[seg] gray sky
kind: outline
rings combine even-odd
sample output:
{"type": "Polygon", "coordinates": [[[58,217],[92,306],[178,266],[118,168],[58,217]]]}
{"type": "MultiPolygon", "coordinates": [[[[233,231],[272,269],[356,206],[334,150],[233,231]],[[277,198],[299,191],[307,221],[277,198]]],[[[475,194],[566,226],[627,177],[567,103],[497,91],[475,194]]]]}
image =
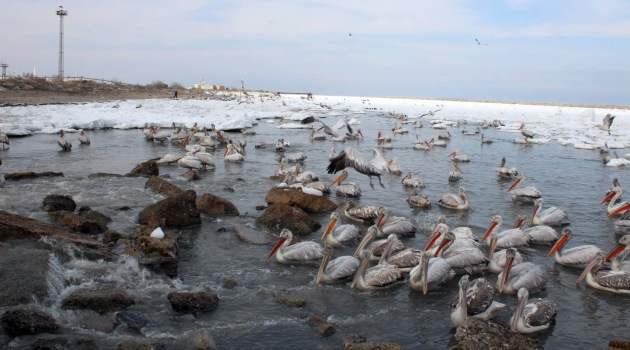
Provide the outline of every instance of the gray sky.
{"type": "Polygon", "coordinates": [[[124,82],[146,84],[157,80],[189,86],[203,79],[208,83],[239,87],[241,78],[249,89],[354,96],[408,96],[556,102],[630,104],[630,1],[598,0],[541,1],[537,0],[473,1],[444,0],[436,1],[329,0],[323,1],[278,0],[262,1],[229,0],[215,1],[183,0],[86,1],[0,0],[0,60],[9,64],[9,73],[20,74],[35,71],[39,75],[56,75],[58,70],[59,27],[58,6],[62,4],[69,14],[65,19],[65,74],[119,80],[124,82]]]}

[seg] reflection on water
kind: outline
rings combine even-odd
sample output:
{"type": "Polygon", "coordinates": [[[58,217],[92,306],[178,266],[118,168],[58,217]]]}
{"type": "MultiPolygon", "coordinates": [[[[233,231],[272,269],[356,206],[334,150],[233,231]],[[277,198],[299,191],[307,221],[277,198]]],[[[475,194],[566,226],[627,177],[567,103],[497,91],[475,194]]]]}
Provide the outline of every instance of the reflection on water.
{"type": "MultiPolygon", "coordinates": [[[[184,169],[176,166],[161,166],[161,174],[176,185],[203,193],[212,193],[232,201],[243,215],[238,218],[205,218],[201,226],[182,230],[181,282],[153,287],[121,281],[140,277],[140,273],[124,274],[110,266],[110,270],[121,274],[118,282],[143,301],[132,307],[148,316],[150,325],[142,331],[149,338],[176,336],[187,330],[209,326],[219,348],[311,348],[326,345],[337,348],[352,334],[358,333],[373,341],[394,342],[409,348],[444,348],[452,344],[453,331],[450,321],[450,304],[457,291],[457,278],[427,296],[411,291],[405,284],[386,291],[367,293],[350,290],[347,284],[314,286],[315,271],[312,267],[279,265],[264,259],[272,247],[245,244],[229,232],[218,232],[218,228],[236,225],[255,227],[256,206],[264,204],[264,196],[274,183],[270,178],[281,156],[272,147],[257,149],[252,146],[257,139],[273,145],[279,137],[291,142],[287,153],[302,151],[308,156],[303,168],[317,172],[323,181],[331,182],[337,175],[325,173],[331,141],[309,142],[307,130],[276,129],[272,124],[260,123],[254,136],[229,135],[248,142],[245,164],[223,164],[221,149],[215,153],[216,170],[202,173],[202,180],[188,184],[182,176],[184,169]],[[164,295],[175,289],[192,290],[211,287],[221,298],[219,310],[194,317],[173,315],[164,295]],[[310,314],[325,317],[338,329],[331,337],[322,338],[304,322],[310,314]],[[273,294],[286,294],[308,300],[305,308],[291,308],[274,301],[273,294]],[[227,277],[239,283],[235,289],[222,289],[221,284],[227,277]]],[[[512,202],[507,190],[509,182],[499,181],[494,170],[506,156],[508,167],[515,167],[526,176],[525,185],[535,185],[543,194],[546,206],[558,206],[569,214],[574,235],[569,245],[596,244],[605,251],[612,248],[617,240],[604,208],[597,206],[615,176],[623,184],[630,184],[626,170],[603,167],[599,152],[577,150],[552,143],[545,145],[521,145],[510,142],[518,135],[486,128],[484,135],[496,141],[490,145],[480,145],[480,135],[464,136],[455,127],[450,130],[453,137],[447,148],[435,148],[430,152],[413,150],[416,132],[421,140],[436,137],[439,131],[426,127],[401,135],[393,135],[394,149],[383,151],[386,158],[397,157],[402,170],[422,179],[427,187],[421,191],[435,203],[428,211],[411,208],[405,203],[410,190],[402,189],[399,177],[387,174],[383,178],[384,188],[369,189],[367,177],[350,170],[348,181],[358,181],[364,192],[358,203],[386,206],[391,215],[410,217],[420,230],[415,237],[402,239],[407,246],[419,248],[426,246],[426,237],[439,215],[446,215],[449,226],[470,226],[479,237],[485,232],[493,215],[501,215],[507,227],[513,225],[518,214],[531,215],[532,207],[512,202]],[[449,212],[437,206],[436,201],[447,192],[456,193],[461,185],[467,189],[473,208],[470,212],[449,212]],[[448,183],[451,168],[447,155],[456,148],[473,160],[461,166],[464,177],[457,183],[448,183]]],[[[124,232],[132,231],[139,210],[163,197],[143,187],[146,179],[109,177],[88,178],[93,172],[126,173],[141,161],[180,151],[177,147],[146,142],[139,131],[90,131],[92,146],[79,146],[75,133],[67,135],[75,145],[71,153],[58,152],[55,135],[39,135],[11,141],[11,150],[1,152],[3,172],[34,171],[63,171],[64,177],[5,183],[0,209],[47,221],[47,216],[40,208],[43,197],[52,193],[71,194],[79,205],[87,205],[112,217],[111,228],[124,232]],[[128,211],[116,210],[121,206],[130,206],[128,211]]],[[[558,304],[557,322],[547,332],[531,336],[544,342],[546,348],[567,348],[568,344],[578,344],[582,348],[603,347],[609,340],[620,336],[629,320],[625,307],[629,298],[574,285],[580,270],[558,266],[544,258],[550,247],[531,246],[521,249],[527,260],[546,266],[550,276],[547,289],[539,295],[558,304]]],[[[352,145],[369,158],[379,130],[390,130],[395,120],[359,114],[365,140],[332,145],[338,150],[352,145]]],[[[119,333],[100,333],[96,336],[101,344],[114,344],[119,333]]],[[[498,300],[514,308],[518,299],[512,295],[501,295],[498,300]]],[[[57,311],[63,321],[74,327],[82,328],[74,318],[57,311]]],[[[351,254],[355,246],[335,250],[336,255],[351,254]]],[[[325,225],[330,213],[311,215],[325,225]]],[[[510,313],[498,313],[496,320],[505,325],[510,313]]],[[[342,206],[349,199],[332,194],[331,198],[342,206]]],[[[321,232],[314,232],[304,239],[319,240],[321,232]]],[[[87,273],[78,281],[93,283],[87,273]]],[[[64,266],[70,270],[88,267],[64,266]]]]}

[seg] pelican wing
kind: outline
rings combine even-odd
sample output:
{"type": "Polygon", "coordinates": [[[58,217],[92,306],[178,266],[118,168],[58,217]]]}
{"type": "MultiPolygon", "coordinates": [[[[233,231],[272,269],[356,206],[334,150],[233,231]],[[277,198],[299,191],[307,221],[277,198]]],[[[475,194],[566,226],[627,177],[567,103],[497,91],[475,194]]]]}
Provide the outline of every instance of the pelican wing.
{"type": "Polygon", "coordinates": [[[429,284],[436,282],[443,283],[451,279],[455,276],[455,272],[451,268],[449,264],[444,259],[439,257],[429,259],[428,278],[429,284]]]}
{"type": "Polygon", "coordinates": [[[311,261],[315,260],[319,260],[323,257],[324,253],[324,248],[319,244],[315,242],[308,241],[304,241],[289,246],[283,250],[283,254],[287,260],[303,262],[311,261]]]}
{"type": "Polygon", "coordinates": [[[550,244],[556,241],[559,237],[557,231],[551,227],[546,225],[541,225],[537,226],[534,226],[523,231],[525,235],[530,239],[527,240],[531,243],[540,244],[550,244]]]}
{"type": "Polygon", "coordinates": [[[511,191],[513,197],[522,197],[539,198],[542,196],[540,191],[535,187],[531,186],[529,186],[522,188],[518,188],[511,191]]]}
{"type": "Polygon", "coordinates": [[[614,120],[615,116],[611,116],[611,114],[607,114],[603,119],[602,124],[604,130],[609,130],[614,120]]]}
{"type": "Polygon", "coordinates": [[[317,121],[319,121],[320,120],[312,116],[309,117],[307,117],[301,120],[300,124],[309,124],[313,123],[317,121]]]}
{"type": "Polygon", "coordinates": [[[568,222],[567,218],[563,210],[559,209],[555,207],[550,207],[540,213],[539,217],[542,222],[548,225],[560,225],[567,224],[568,222]]]}
{"type": "Polygon", "coordinates": [[[402,235],[407,235],[415,233],[416,229],[414,225],[407,219],[403,217],[389,217],[387,221],[383,224],[382,229],[383,233],[387,235],[391,234],[402,235]]]}
{"type": "Polygon", "coordinates": [[[400,268],[411,267],[418,265],[420,263],[422,251],[417,250],[413,249],[406,249],[399,252],[389,257],[386,261],[390,264],[395,265],[400,268]]]}
{"type": "Polygon", "coordinates": [[[368,205],[363,205],[363,206],[351,208],[352,209],[347,210],[347,214],[354,218],[362,220],[374,224],[376,219],[378,216],[378,208],[374,206],[368,205]]]}
{"type": "Polygon", "coordinates": [[[528,262],[524,262],[517,265],[514,265],[510,272],[508,280],[506,284],[512,285],[514,290],[518,290],[521,288],[526,288],[531,291],[542,288],[548,279],[547,273],[539,266],[528,262]]]}
{"type": "Polygon", "coordinates": [[[355,239],[359,236],[360,232],[358,227],[354,225],[350,224],[345,224],[337,227],[333,233],[337,240],[341,242],[347,242],[355,239]]]}
{"type": "Polygon", "coordinates": [[[548,324],[556,315],[556,310],[555,305],[551,302],[539,298],[535,298],[537,299],[530,300],[524,308],[523,313],[523,318],[525,319],[525,323],[531,326],[542,326],[548,324]]]}
{"type": "Polygon", "coordinates": [[[361,196],[362,192],[358,184],[354,183],[347,183],[349,184],[341,185],[337,186],[336,191],[337,194],[343,195],[351,197],[356,197],[361,196]]]}
{"type": "Polygon", "coordinates": [[[326,268],[325,273],[335,280],[339,280],[347,278],[352,277],[358,268],[360,264],[359,260],[352,256],[341,256],[329,262],[326,268]]]}
{"type": "Polygon", "coordinates": [[[464,268],[475,265],[485,263],[487,259],[484,253],[480,249],[471,247],[464,247],[460,249],[455,249],[449,248],[445,253],[444,251],[443,257],[452,268],[464,268]]]}
{"type": "Polygon", "coordinates": [[[596,274],[596,278],[598,283],[603,286],[609,288],[621,290],[627,292],[630,290],[630,274],[625,271],[614,271],[606,270],[604,271],[598,271],[596,274]]]}
{"type": "Polygon", "coordinates": [[[330,174],[335,173],[344,169],[347,167],[351,167],[359,172],[364,174],[368,171],[369,167],[369,163],[352,147],[348,147],[335,156],[330,159],[330,163],[327,168],[327,172],[330,174]]]}
{"type": "Polygon", "coordinates": [[[437,202],[440,204],[446,207],[450,207],[454,208],[464,204],[464,200],[459,196],[455,194],[451,193],[446,193],[448,194],[443,195],[441,199],[437,202]]]}
{"type": "Polygon", "coordinates": [[[586,267],[601,251],[599,248],[593,245],[583,245],[570,248],[562,251],[562,259],[564,263],[572,266],[581,267],[586,267]]]}
{"type": "Polygon", "coordinates": [[[364,278],[366,282],[373,286],[386,286],[395,282],[402,278],[401,272],[393,265],[385,264],[379,264],[367,270],[365,274],[364,278]]]}
{"type": "Polygon", "coordinates": [[[372,167],[372,171],[376,174],[380,174],[384,172],[389,170],[387,163],[380,150],[374,147],[373,152],[373,157],[369,163],[372,167]]]}

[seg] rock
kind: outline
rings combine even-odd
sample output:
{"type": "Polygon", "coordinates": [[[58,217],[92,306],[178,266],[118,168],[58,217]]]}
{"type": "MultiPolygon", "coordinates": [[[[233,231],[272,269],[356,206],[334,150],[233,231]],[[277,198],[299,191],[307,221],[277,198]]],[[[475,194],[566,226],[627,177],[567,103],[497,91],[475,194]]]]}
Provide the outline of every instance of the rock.
{"type": "Polygon", "coordinates": [[[217,295],[208,291],[202,291],[200,292],[172,292],[168,294],[168,299],[174,311],[182,313],[193,313],[205,311],[213,311],[218,307],[219,299],[217,295]]]}
{"type": "Polygon", "coordinates": [[[630,341],[622,340],[611,340],[608,345],[610,348],[617,349],[626,350],[630,350],[630,341]]]}
{"type": "Polygon", "coordinates": [[[109,229],[103,233],[103,243],[107,244],[111,243],[115,243],[119,240],[125,238],[122,234],[116,231],[109,229]]]}
{"type": "Polygon", "coordinates": [[[21,307],[21,308],[5,312],[0,320],[6,333],[15,336],[34,334],[49,332],[53,332],[59,329],[59,325],[53,317],[44,311],[31,307],[21,307]]]}
{"type": "Polygon", "coordinates": [[[83,289],[79,289],[74,291],[62,300],[61,307],[65,309],[86,309],[95,311],[101,314],[113,311],[118,311],[127,309],[130,306],[134,304],[134,300],[123,291],[115,289],[104,288],[99,290],[83,289]]]}
{"type": "Polygon", "coordinates": [[[316,329],[320,335],[325,336],[329,336],[333,334],[336,330],[334,326],[328,322],[323,318],[319,316],[312,315],[306,320],[306,324],[316,329]]]}
{"type": "Polygon", "coordinates": [[[70,344],[68,338],[61,336],[57,336],[53,337],[40,337],[32,344],[31,349],[34,350],[59,350],[68,349],[70,344]]]}
{"type": "Polygon", "coordinates": [[[19,246],[14,246],[9,249],[5,246],[0,253],[0,307],[12,306],[31,303],[34,299],[38,301],[44,300],[48,295],[48,285],[47,276],[49,272],[50,251],[39,249],[26,248],[19,246]]]}
{"type": "Polygon", "coordinates": [[[72,212],[64,211],[49,211],[49,217],[51,221],[60,225],[67,227],[76,232],[87,234],[98,234],[103,232],[107,230],[107,226],[103,225],[96,221],[88,219],[78,214],[72,212]]]}
{"type": "Polygon", "coordinates": [[[151,220],[157,220],[164,219],[167,227],[182,227],[200,224],[201,222],[200,213],[196,205],[196,194],[194,190],[188,190],[179,194],[162,200],[154,204],[150,205],[141,211],[138,216],[138,223],[146,225],[151,220]]]}
{"type": "Polygon", "coordinates": [[[154,272],[159,274],[163,274],[169,277],[173,278],[178,276],[178,259],[173,257],[152,257],[150,258],[142,258],[138,261],[140,265],[146,267],[154,272]]]}
{"type": "Polygon", "coordinates": [[[47,212],[60,211],[74,212],[76,208],[76,204],[72,197],[67,195],[52,194],[45,197],[43,201],[42,209],[47,212]]]}
{"type": "Polygon", "coordinates": [[[456,329],[455,338],[458,344],[450,349],[460,350],[493,349],[543,349],[539,341],[525,337],[519,333],[509,330],[491,321],[484,321],[473,317],[469,317],[456,329]]]}
{"type": "Polygon", "coordinates": [[[20,172],[18,173],[9,173],[4,175],[5,180],[9,181],[10,180],[16,181],[19,180],[26,179],[30,179],[42,177],[64,177],[64,174],[61,172],[42,172],[38,173],[32,172],[20,172]]]}
{"type": "Polygon", "coordinates": [[[119,343],[116,349],[119,350],[151,350],[154,348],[151,344],[144,340],[134,339],[128,339],[119,343]]]}
{"type": "Polygon", "coordinates": [[[269,230],[278,232],[285,228],[290,230],[297,235],[305,235],[320,228],[321,224],[314,220],[305,212],[299,208],[289,206],[285,204],[280,204],[279,203],[270,205],[261,216],[256,219],[256,224],[269,230]]]}
{"type": "Polygon", "coordinates": [[[265,201],[270,205],[278,203],[298,207],[309,213],[324,212],[335,210],[338,205],[328,198],[327,197],[307,194],[296,188],[287,188],[273,187],[268,193],[265,198],[265,201]]]}
{"type": "Polygon", "coordinates": [[[78,214],[87,219],[95,221],[99,223],[100,225],[105,226],[112,221],[111,217],[108,216],[98,211],[94,210],[93,210],[88,206],[83,206],[78,209],[78,214]]]}
{"type": "Polygon", "coordinates": [[[136,167],[132,169],[128,176],[159,176],[159,168],[155,160],[152,159],[142,163],[138,164],[136,167]]]}
{"type": "Polygon", "coordinates": [[[116,177],[114,178],[126,177],[125,175],[121,174],[110,173],[96,172],[98,173],[93,173],[88,175],[88,178],[92,179],[93,178],[116,177]]]}
{"type": "Polygon", "coordinates": [[[222,287],[226,289],[233,289],[237,287],[237,281],[231,278],[227,278],[222,281],[222,287]]]}
{"type": "Polygon", "coordinates": [[[145,254],[146,257],[167,257],[174,258],[179,255],[179,244],[178,246],[179,235],[173,230],[165,230],[164,237],[160,239],[156,238],[150,237],[151,232],[154,230],[154,226],[140,226],[133,231],[132,236],[136,248],[145,254]]]}
{"type": "Polygon", "coordinates": [[[145,188],[149,188],[170,197],[171,196],[177,195],[185,191],[177,186],[172,184],[169,182],[157,176],[151,176],[145,184],[145,188]]]}
{"type": "Polygon", "coordinates": [[[238,216],[239,212],[235,205],[229,201],[223,198],[207,193],[206,193],[198,197],[197,198],[196,202],[198,209],[202,212],[212,216],[220,216],[225,215],[238,216]]]}
{"type": "Polygon", "coordinates": [[[303,298],[299,298],[291,297],[287,295],[283,294],[276,296],[275,300],[279,303],[283,304],[290,307],[305,307],[306,305],[306,300],[303,298]]]}
{"type": "Polygon", "coordinates": [[[404,348],[398,344],[392,343],[385,343],[369,342],[362,336],[354,334],[348,339],[344,343],[343,350],[403,350],[404,348]]]}
{"type": "Polygon", "coordinates": [[[136,311],[121,311],[116,313],[115,317],[117,324],[121,324],[135,331],[140,332],[140,330],[148,324],[148,319],[140,313],[136,311]]]}
{"type": "Polygon", "coordinates": [[[167,348],[175,350],[183,349],[206,350],[212,350],[216,349],[216,345],[214,340],[210,334],[209,330],[206,328],[202,328],[196,330],[188,331],[184,333],[167,348]]]}
{"type": "Polygon", "coordinates": [[[192,181],[196,181],[201,179],[200,175],[194,170],[190,169],[192,170],[189,170],[183,175],[186,180],[190,182],[192,181]]]}

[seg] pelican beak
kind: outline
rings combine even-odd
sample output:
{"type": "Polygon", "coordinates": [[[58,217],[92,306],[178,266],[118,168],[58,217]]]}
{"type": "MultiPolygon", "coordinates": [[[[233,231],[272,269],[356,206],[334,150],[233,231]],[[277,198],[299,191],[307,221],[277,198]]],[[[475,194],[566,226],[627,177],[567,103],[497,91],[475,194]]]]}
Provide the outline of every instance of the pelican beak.
{"type": "Polygon", "coordinates": [[[569,236],[567,235],[563,235],[554,245],[551,249],[549,253],[547,254],[547,258],[551,257],[554,253],[564,245],[569,238],[569,236]]]}
{"type": "Polygon", "coordinates": [[[454,169],[462,174],[463,174],[463,172],[458,166],[458,165],[453,163],[453,165],[452,163],[454,169]]]}
{"type": "Polygon", "coordinates": [[[516,328],[519,320],[521,319],[523,310],[524,310],[525,305],[528,301],[527,297],[522,299],[519,302],[512,318],[512,323],[511,321],[510,327],[512,331],[516,331],[516,328]]]}
{"type": "Polygon", "coordinates": [[[428,150],[431,150],[431,146],[429,142],[425,141],[424,142],[428,150]]]}
{"type": "Polygon", "coordinates": [[[332,186],[339,183],[344,180],[347,176],[348,175],[343,174],[338,177],[338,178],[333,181],[329,187],[333,187],[332,186]]]}
{"type": "Polygon", "coordinates": [[[359,130],[357,131],[361,138],[364,139],[364,137],[361,131],[362,130],[359,130]]]}
{"type": "Polygon", "coordinates": [[[439,255],[439,254],[444,247],[451,243],[451,240],[449,239],[445,239],[440,245],[436,251],[434,255],[434,257],[438,257],[439,255]]]}
{"type": "Polygon", "coordinates": [[[378,219],[375,225],[378,228],[380,228],[382,224],[384,219],[385,219],[385,215],[383,215],[381,214],[378,219]]]}
{"type": "Polygon", "coordinates": [[[499,289],[499,293],[501,293],[502,294],[510,272],[514,262],[514,258],[510,258],[506,264],[506,265],[503,272],[503,277],[498,281],[500,282],[499,289]]]}
{"type": "Polygon", "coordinates": [[[361,275],[367,266],[368,262],[369,264],[369,259],[363,259],[359,267],[355,273],[351,286],[351,289],[354,289],[361,275]]]}
{"type": "Polygon", "coordinates": [[[611,217],[622,213],[630,209],[630,203],[626,203],[626,204],[622,206],[613,212],[608,215],[608,217],[611,217]]]}
{"type": "Polygon", "coordinates": [[[600,206],[601,205],[611,200],[616,194],[616,192],[612,191],[611,192],[605,199],[600,202],[600,206]]]}
{"type": "Polygon", "coordinates": [[[519,128],[518,127],[519,132],[521,130],[523,130],[524,126],[524,124],[521,124],[519,128]]]}
{"type": "Polygon", "coordinates": [[[516,186],[522,182],[522,178],[518,178],[508,189],[507,192],[508,192],[515,188],[516,186]]]}
{"type": "Polygon", "coordinates": [[[613,250],[606,256],[605,261],[608,262],[615,256],[625,250],[626,246],[624,245],[619,245],[618,247],[613,250]]]}
{"type": "Polygon", "coordinates": [[[519,218],[515,225],[515,228],[521,228],[524,223],[524,219],[523,218],[519,218]]]}
{"type": "Polygon", "coordinates": [[[185,137],[183,144],[182,142],[182,147],[185,148],[186,148],[190,136],[186,136],[186,139],[185,137]]]}
{"type": "Polygon", "coordinates": [[[491,260],[496,249],[498,242],[497,238],[495,237],[491,239],[490,249],[489,251],[488,258],[491,260]]]}
{"type": "Polygon", "coordinates": [[[457,151],[455,151],[453,152],[446,157],[454,157],[457,153],[457,151]]]}
{"type": "Polygon", "coordinates": [[[428,292],[428,270],[429,264],[427,263],[425,264],[423,264],[423,295],[425,295],[426,296],[428,292]]]}
{"type": "Polygon", "coordinates": [[[336,224],[337,220],[338,219],[331,219],[331,220],[328,226],[324,232],[321,237],[321,240],[324,240],[330,233],[334,228],[336,224]]]}
{"type": "Polygon", "coordinates": [[[387,165],[390,166],[393,164],[394,164],[395,160],[393,158],[387,162],[387,165]]]}
{"type": "Polygon", "coordinates": [[[536,216],[537,213],[540,208],[541,207],[537,206],[534,209],[534,210],[530,219],[530,225],[532,224],[533,220],[536,216]]]}
{"type": "Polygon", "coordinates": [[[485,241],[490,235],[495,228],[496,228],[497,224],[496,222],[493,222],[486,232],[484,236],[483,237],[482,241],[485,241]]]}
{"type": "Polygon", "coordinates": [[[364,250],[371,241],[375,238],[376,234],[373,232],[367,232],[366,234],[360,243],[357,247],[353,255],[354,257],[359,258],[360,252],[364,250]]]}
{"type": "Polygon", "coordinates": [[[578,284],[591,272],[593,268],[601,262],[599,258],[595,258],[587,265],[583,272],[576,281],[576,284],[578,284]]]}
{"type": "Polygon", "coordinates": [[[432,237],[426,247],[425,250],[426,251],[430,250],[441,235],[441,233],[435,231],[435,228],[433,233],[432,231],[432,233],[430,237],[432,237]]]}
{"type": "Polygon", "coordinates": [[[227,147],[225,153],[224,152],[224,157],[226,157],[228,155],[229,151],[229,147],[227,147]]]}
{"type": "Polygon", "coordinates": [[[284,243],[287,239],[286,237],[283,237],[276,245],[266,258],[266,261],[268,261],[278,250],[284,243]]]}

